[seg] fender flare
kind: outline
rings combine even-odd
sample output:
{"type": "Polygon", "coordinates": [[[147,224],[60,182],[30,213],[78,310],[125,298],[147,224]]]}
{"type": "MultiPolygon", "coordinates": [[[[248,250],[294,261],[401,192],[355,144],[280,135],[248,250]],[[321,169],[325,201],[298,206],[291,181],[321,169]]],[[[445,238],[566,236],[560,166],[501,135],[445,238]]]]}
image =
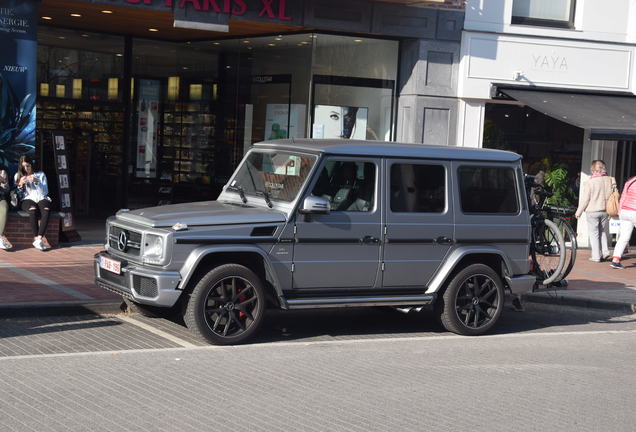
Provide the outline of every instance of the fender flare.
{"type": "Polygon", "coordinates": [[[443,263],[437,271],[431,280],[426,291],[427,294],[439,292],[438,291],[442,288],[448,277],[455,269],[460,261],[466,256],[478,254],[487,254],[496,255],[501,258],[505,267],[504,271],[508,274],[510,274],[510,269],[513,268],[509,259],[505,253],[496,247],[480,246],[476,247],[466,246],[464,247],[460,247],[454,250],[444,259],[443,263]]]}
{"type": "Polygon", "coordinates": [[[262,257],[267,275],[271,277],[277,296],[282,297],[282,292],[280,282],[276,274],[273,270],[271,263],[268,256],[265,251],[255,246],[243,245],[225,245],[223,246],[200,246],[191,251],[179,272],[182,278],[180,288],[183,289],[190,281],[201,261],[206,257],[212,254],[225,253],[256,253],[262,257]]]}

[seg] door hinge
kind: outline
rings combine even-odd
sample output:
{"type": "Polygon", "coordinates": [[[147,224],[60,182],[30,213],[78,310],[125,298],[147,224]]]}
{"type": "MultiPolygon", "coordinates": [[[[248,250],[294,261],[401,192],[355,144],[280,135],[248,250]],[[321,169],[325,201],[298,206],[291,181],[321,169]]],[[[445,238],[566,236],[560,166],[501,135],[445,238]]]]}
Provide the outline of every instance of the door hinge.
{"type": "Polygon", "coordinates": [[[295,236],[297,233],[297,225],[294,225],[293,232],[295,236]]]}
{"type": "Polygon", "coordinates": [[[381,271],[383,271],[384,273],[385,269],[385,264],[386,263],[382,262],[381,267],[381,271]]]}
{"type": "Polygon", "coordinates": [[[295,265],[296,264],[292,263],[291,268],[291,269],[292,274],[295,270],[295,265]]]}
{"type": "Polygon", "coordinates": [[[387,234],[387,227],[385,224],[383,232],[386,237],[387,234]]]}

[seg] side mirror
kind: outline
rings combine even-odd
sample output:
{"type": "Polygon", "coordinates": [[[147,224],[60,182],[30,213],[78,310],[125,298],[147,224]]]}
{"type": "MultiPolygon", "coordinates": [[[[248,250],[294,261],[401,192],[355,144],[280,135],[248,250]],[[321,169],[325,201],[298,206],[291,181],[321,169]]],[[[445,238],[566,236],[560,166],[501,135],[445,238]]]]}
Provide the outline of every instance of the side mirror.
{"type": "Polygon", "coordinates": [[[328,200],[324,198],[320,197],[313,196],[309,196],[304,199],[302,206],[299,211],[302,214],[330,214],[330,204],[328,200]]]}

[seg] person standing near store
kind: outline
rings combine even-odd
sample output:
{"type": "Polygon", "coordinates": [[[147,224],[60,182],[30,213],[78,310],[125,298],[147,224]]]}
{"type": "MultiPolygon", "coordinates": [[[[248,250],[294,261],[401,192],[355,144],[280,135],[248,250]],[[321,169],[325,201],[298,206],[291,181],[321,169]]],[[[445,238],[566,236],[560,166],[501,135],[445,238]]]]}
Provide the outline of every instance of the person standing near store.
{"type": "Polygon", "coordinates": [[[591,249],[591,256],[589,260],[595,262],[599,262],[610,257],[608,237],[609,227],[609,216],[606,210],[606,204],[609,197],[616,186],[616,180],[612,177],[607,175],[606,166],[602,160],[594,160],[591,166],[591,176],[587,183],[583,185],[580,198],[579,205],[575,214],[578,220],[584,211],[588,224],[588,231],[591,249]]]}
{"type": "Polygon", "coordinates": [[[12,248],[12,245],[3,233],[6,225],[9,206],[10,194],[10,188],[7,171],[0,168],[0,249],[6,250],[12,248]]]}
{"type": "Polygon", "coordinates": [[[32,230],[34,237],[33,246],[40,250],[45,250],[46,247],[43,241],[43,237],[46,232],[50,212],[51,200],[48,196],[48,187],[46,175],[41,171],[35,172],[32,163],[27,155],[20,156],[18,171],[15,176],[15,183],[18,189],[22,203],[21,208],[29,214],[32,230]],[[38,225],[38,210],[40,218],[38,225]]]}
{"type": "Polygon", "coordinates": [[[625,182],[625,184],[620,199],[620,210],[619,214],[620,224],[620,230],[613,254],[613,258],[610,266],[615,269],[625,269],[621,262],[622,256],[629,243],[636,220],[636,175],[625,182]]]}

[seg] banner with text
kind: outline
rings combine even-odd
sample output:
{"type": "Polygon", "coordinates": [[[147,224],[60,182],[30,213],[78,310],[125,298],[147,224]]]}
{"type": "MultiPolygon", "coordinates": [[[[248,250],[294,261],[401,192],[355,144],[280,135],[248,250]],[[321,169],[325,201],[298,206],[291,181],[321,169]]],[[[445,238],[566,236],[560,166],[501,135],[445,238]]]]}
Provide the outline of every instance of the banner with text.
{"type": "Polygon", "coordinates": [[[37,48],[37,0],[0,0],[0,60],[0,163],[14,172],[21,154],[33,154],[35,150],[36,84],[37,48]]]}

